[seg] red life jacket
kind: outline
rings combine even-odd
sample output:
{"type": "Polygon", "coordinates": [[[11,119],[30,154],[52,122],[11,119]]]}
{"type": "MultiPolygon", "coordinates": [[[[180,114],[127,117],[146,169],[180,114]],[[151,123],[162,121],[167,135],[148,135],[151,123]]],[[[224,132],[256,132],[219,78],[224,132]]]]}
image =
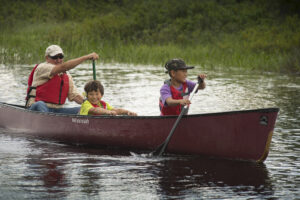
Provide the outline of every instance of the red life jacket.
{"type": "Polygon", "coordinates": [[[69,80],[68,76],[65,72],[61,75],[56,75],[48,81],[40,86],[34,87],[31,86],[32,84],[34,72],[36,69],[38,65],[36,65],[33,69],[30,75],[28,80],[27,97],[26,96],[27,102],[30,97],[35,97],[35,101],[43,101],[47,103],[52,103],[61,105],[64,104],[68,95],[69,87],[69,80]],[[29,95],[32,89],[36,89],[36,96],[30,95],[29,95]]]}
{"type": "MultiPolygon", "coordinates": [[[[160,106],[159,105],[161,113],[162,116],[169,115],[178,115],[180,114],[182,109],[182,105],[172,106],[168,106],[163,104],[161,100],[161,98],[159,102],[160,106]]],[[[187,87],[187,83],[185,82],[181,85],[183,85],[183,87],[182,91],[177,90],[177,89],[170,84],[170,82],[166,84],[169,84],[173,100],[174,99],[183,99],[183,97],[185,94],[186,89],[187,87]]]]}
{"type": "MultiPolygon", "coordinates": [[[[100,101],[100,102],[104,109],[106,109],[106,102],[105,102],[101,100],[100,101]]],[[[101,106],[97,105],[91,103],[92,106],[95,107],[99,107],[101,106]]]]}

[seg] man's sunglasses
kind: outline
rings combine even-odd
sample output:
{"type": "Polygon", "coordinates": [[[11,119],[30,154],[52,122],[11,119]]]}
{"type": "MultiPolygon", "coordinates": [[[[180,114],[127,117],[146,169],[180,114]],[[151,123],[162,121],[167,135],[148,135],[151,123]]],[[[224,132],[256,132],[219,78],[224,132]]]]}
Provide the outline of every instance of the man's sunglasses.
{"type": "Polygon", "coordinates": [[[50,58],[54,60],[59,59],[57,58],[62,59],[64,58],[64,55],[61,54],[57,54],[59,55],[51,56],[49,55],[50,58]]]}

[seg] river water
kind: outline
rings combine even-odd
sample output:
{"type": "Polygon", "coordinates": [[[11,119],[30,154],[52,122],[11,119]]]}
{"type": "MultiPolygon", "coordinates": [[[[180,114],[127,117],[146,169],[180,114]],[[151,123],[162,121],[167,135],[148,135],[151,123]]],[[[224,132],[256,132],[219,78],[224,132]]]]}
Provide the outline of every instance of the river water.
{"type": "MultiPolygon", "coordinates": [[[[189,79],[193,80],[200,71],[207,74],[207,88],[194,96],[190,113],[206,113],[272,107],[279,107],[280,111],[271,143],[269,156],[263,164],[190,156],[178,156],[170,155],[162,158],[150,157],[121,150],[111,150],[78,146],[73,146],[12,133],[0,128],[0,199],[141,199],[300,199],[300,77],[279,74],[227,69],[207,69],[202,71],[198,68],[189,71],[189,79]]],[[[150,66],[111,64],[97,64],[97,79],[101,81],[105,88],[104,100],[108,102],[113,106],[125,108],[136,112],[140,115],[159,115],[158,104],[159,90],[164,80],[168,78],[161,66],[150,66]]],[[[23,65],[6,66],[0,64],[0,101],[10,103],[23,105],[28,74],[33,66],[23,65]]],[[[78,88],[82,93],[84,84],[93,77],[91,64],[83,64],[70,71],[78,88]]],[[[74,103],[68,103],[67,106],[74,106],[74,103]]]]}

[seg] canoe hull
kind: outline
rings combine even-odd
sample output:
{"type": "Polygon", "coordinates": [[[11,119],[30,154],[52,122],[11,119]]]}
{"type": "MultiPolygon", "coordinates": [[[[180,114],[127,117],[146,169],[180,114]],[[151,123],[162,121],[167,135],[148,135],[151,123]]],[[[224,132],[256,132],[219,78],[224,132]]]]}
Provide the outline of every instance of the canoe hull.
{"type": "MultiPolygon", "coordinates": [[[[68,115],[49,113],[42,113],[29,111],[21,107],[0,103],[0,127],[24,134],[32,135],[56,140],[69,143],[87,144],[145,150],[153,150],[165,140],[169,133],[177,118],[176,116],[163,117],[157,116],[139,116],[137,117],[125,116],[108,117],[104,116],[90,116],[68,115]]],[[[262,162],[266,159],[268,152],[279,108],[264,109],[240,111],[217,113],[203,114],[183,116],[174,133],[166,150],[168,153],[205,155],[235,159],[250,160],[262,162]]]]}

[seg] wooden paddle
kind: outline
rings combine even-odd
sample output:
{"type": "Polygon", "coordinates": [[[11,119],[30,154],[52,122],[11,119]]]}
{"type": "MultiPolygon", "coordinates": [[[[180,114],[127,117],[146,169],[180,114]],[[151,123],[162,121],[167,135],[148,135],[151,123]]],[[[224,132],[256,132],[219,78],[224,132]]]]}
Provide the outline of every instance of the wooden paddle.
{"type": "Polygon", "coordinates": [[[93,80],[96,80],[96,73],[95,60],[93,60],[93,80]]]}
{"type": "MultiPolygon", "coordinates": [[[[151,154],[152,155],[157,156],[161,156],[164,152],[177,126],[183,115],[186,111],[188,109],[188,105],[185,105],[182,110],[176,121],[171,130],[168,136],[165,141],[156,148],[151,154]]],[[[191,101],[194,95],[198,88],[199,84],[203,82],[203,81],[199,76],[198,81],[198,82],[195,86],[192,92],[189,97],[190,102],[191,101]]]]}

